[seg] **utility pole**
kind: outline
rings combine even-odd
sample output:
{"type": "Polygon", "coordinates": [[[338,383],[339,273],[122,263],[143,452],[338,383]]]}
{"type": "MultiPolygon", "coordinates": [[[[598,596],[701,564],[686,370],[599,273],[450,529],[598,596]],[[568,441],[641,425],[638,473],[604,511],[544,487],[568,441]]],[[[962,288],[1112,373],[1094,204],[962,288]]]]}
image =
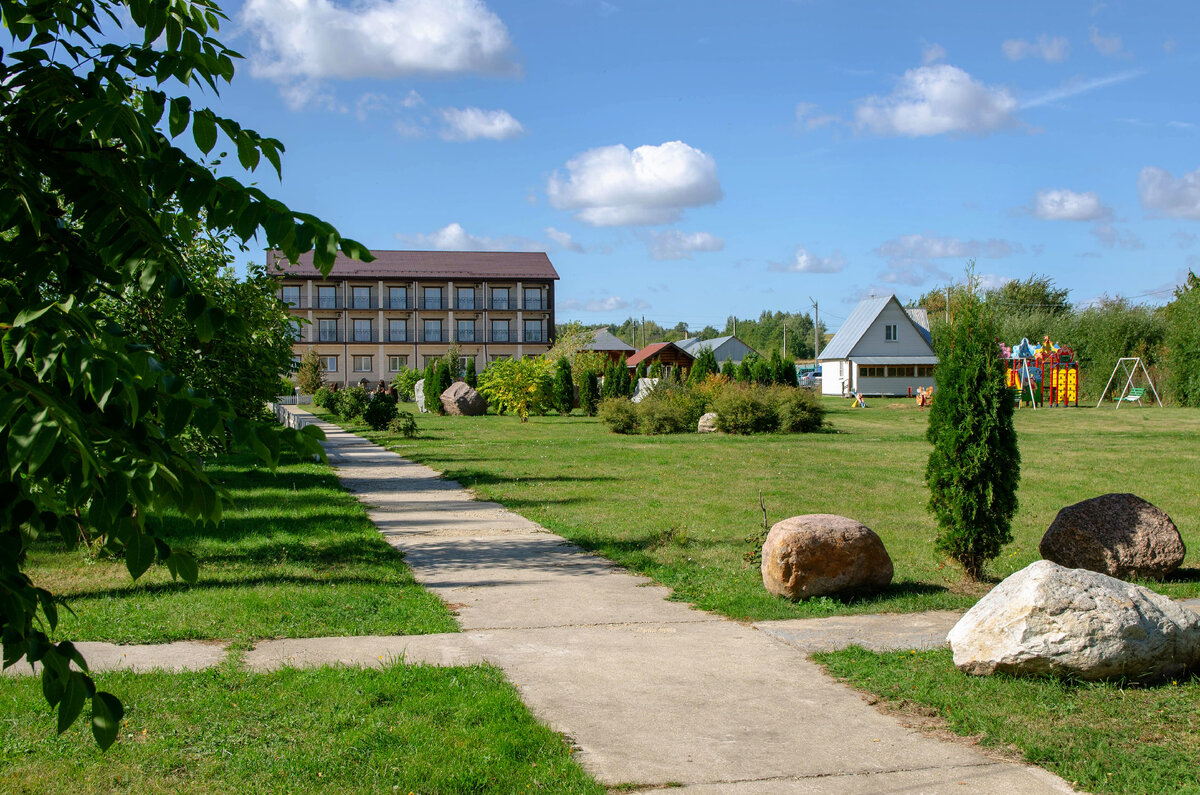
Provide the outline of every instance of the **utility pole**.
{"type": "Polygon", "coordinates": [[[646,348],[646,337],[645,318],[643,314],[641,323],[642,341],[642,348],[646,348]]]}
{"type": "Polygon", "coordinates": [[[945,313],[945,319],[948,323],[949,319],[949,306],[950,302],[951,290],[950,285],[947,285],[946,290],[945,313]]]}
{"type": "Polygon", "coordinates": [[[819,352],[820,333],[819,330],[819,310],[818,303],[810,297],[814,311],[814,365],[816,365],[819,352]]]}

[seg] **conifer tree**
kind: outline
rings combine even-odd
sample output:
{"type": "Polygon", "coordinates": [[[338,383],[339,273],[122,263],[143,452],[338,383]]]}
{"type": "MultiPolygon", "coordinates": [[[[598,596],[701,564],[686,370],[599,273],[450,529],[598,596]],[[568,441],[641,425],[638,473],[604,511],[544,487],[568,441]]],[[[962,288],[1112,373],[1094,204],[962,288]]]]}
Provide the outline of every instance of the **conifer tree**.
{"type": "Polygon", "coordinates": [[[558,359],[553,387],[553,396],[554,408],[564,416],[570,413],[574,400],[574,388],[571,367],[569,360],[565,356],[558,359]]]}
{"type": "Polygon", "coordinates": [[[751,355],[747,355],[742,361],[737,369],[737,381],[743,383],[751,383],[753,380],[753,366],[758,357],[751,355]]]}
{"type": "Polygon", "coordinates": [[[423,391],[425,408],[427,412],[434,413],[440,412],[441,408],[440,397],[440,393],[436,388],[435,378],[436,368],[436,360],[431,360],[426,365],[423,378],[424,382],[422,387],[423,391]]]}
{"type": "Polygon", "coordinates": [[[478,380],[474,356],[468,358],[465,369],[464,380],[466,384],[472,388],[477,388],[478,380]]]}
{"type": "Polygon", "coordinates": [[[722,366],[721,373],[732,381],[738,380],[737,373],[737,366],[733,363],[732,359],[727,359],[722,366]]]}
{"type": "Polygon", "coordinates": [[[646,366],[644,361],[638,363],[635,373],[635,380],[645,378],[647,377],[647,371],[646,366]]]}
{"type": "Polygon", "coordinates": [[[631,379],[626,357],[622,355],[616,367],[617,387],[617,396],[631,397],[633,394],[631,379]]]}
{"type": "Polygon", "coordinates": [[[595,371],[590,370],[585,374],[580,395],[580,401],[581,407],[588,416],[595,416],[600,395],[597,376],[595,371]]]}
{"type": "Polygon", "coordinates": [[[1018,504],[1016,495],[1020,473],[1020,456],[1013,422],[1014,398],[1005,381],[1005,371],[998,354],[996,321],[990,309],[973,294],[947,323],[941,324],[933,340],[938,362],[935,372],[935,394],[925,438],[933,445],[924,477],[931,493],[927,508],[935,515],[939,529],[936,541],[937,550],[959,561],[970,579],[981,579],[985,562],[998,556],[1003,545],[1012,541],[1011,521],[1018,504]]]}

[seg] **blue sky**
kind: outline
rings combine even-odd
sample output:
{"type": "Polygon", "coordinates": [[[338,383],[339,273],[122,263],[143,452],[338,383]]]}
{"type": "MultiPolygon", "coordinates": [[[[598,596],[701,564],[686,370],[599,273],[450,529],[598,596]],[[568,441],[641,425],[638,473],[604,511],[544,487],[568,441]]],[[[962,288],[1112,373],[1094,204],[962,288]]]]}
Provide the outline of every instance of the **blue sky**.
{"type": "Polygon", "coordinates": [[[833,329],[865,293],[893,291],[905,300],[961,274],[970,256],[987,282],[1047,273],[1079,303],[1107,294],[1163,303],[1189,267],[1200,270],[1200,119],[1196,104],[1200,3],[1127,2],[883,3],[775,0],[630,2],[591,0],[250,0],[228,6],[223,38],[248,58],[212,107],[287,145],[282,184],[264,172],[255,177],[274,195],[334,222],[343,233],[376,248],[545,249],[559,272],[558,317],[604,323],[642,314],[661,323],[722,326],[727,315],[753,316],[763,309],[807,310],[815,298],[833,329]]]}

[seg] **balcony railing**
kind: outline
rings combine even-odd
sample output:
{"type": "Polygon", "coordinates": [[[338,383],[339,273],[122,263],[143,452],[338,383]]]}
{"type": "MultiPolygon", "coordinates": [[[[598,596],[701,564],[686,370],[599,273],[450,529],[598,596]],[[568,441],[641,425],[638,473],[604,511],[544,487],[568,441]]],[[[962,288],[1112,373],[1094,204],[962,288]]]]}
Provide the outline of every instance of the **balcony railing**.
{"type": "Polygon", "coordinates": [[[513,332],[506,330],[492,330],[488,336],[488,341],[494,343],[508,343],[517,341],[517,335],[513,332]]]}
{"type": "Polygon", "coordinates": [[[420,299],[418,308],[422,310],[444,310],[448,308],[448,302],[443,299],[423,298],[420,299]]]}
{"type": "Polygon", "coordinates": [[[343,336],[336,331],[320,331],[317,336],[316,341],[324,343],[329,342],[343,342],[343,336]]]}
{"type": "Polygon", "coordinates": [[[517,302],[512,299],[493,299],[488,302],[488,307],[491,310],[506,311],[515,311],[517,308],[517,302]]]}
{"type": "Polygon", "coordinates": [[[313,308],[326,309],[340,309],[344,307],[340,297],[319,297],[314,300],[313,308]]]}
{"type": "Polygon", "coordinates": [[[457,329],[455,336],[457,342],[461,342],[474,343],[482,335],[478,335],[474,329],[457,329]]]}
{"type": "Polygon", "coordinates": [[[483,308],[483,302],[472,298],[465,299],[461,298],[455,300],[454,307],[457,310],[461,310],[472,311],[483,308]]]}
{"type": "Polygon", "coordinates": [[[548,302],[541,299],[529,300],[531,299],[525,299],[523,309],[531,311],[541,311],[549,309],[548,302]]]}
{"type": "Polygon", "coordinates": [[[405,330],[388,330],[386,342],[409,342],[411,339],[411,335],[405,330]]]}
{"type": "Polygon", "coordinates": [[[405,298],[384,298],[382,308],[386,310],[411,310],[413,307],[413,300],[405,298]]]}
{"type": "Polygon", "coordinates": [[[372,342],[376,341],[373,332],[369,329],[365,330],[355,329],[352,333],[352,341],[357,342],[372,342]]]}
{"type": "Polygon", "coordinates": [[[547,336],[544,332],[538,331],[526,331],[523,336],[523,342],[530,343],[543,343],[547,342],[547,336]]]}
{"type": "Polygon", "coordinates": [[[444,331],[422,331],[419,335],[419,342],[426,343],[434,343],[449,342],[449,335],[444,331]]]}
{"type": "Polygon", "coordinates": [[[348,309],[376,309],[376,303],[371,297],[354,297],[350,300],[348,309]]]}

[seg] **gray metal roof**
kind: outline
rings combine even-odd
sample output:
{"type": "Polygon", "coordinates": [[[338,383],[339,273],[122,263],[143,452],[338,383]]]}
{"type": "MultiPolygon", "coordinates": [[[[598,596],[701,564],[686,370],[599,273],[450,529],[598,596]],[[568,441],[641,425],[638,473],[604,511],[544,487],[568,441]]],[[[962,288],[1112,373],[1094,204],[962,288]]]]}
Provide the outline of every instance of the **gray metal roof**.
{"type": "Polygon", "coordinates": [[[847,359],[852,350],[884,308],[894,297],[893,293],[886,296],[864,299],[855,308],[826,347],[818,356],[818,360],[847,359]]]}
{"type": "Polygon", "coordinates": [[[864,365],[935,365],[939,362],[935,355],[909,355],[905,356],[857,356],[853,359],[857,364],[864,365]]]}
{"type": "Polygon", "coordinates": [[[694,355],[705,349],[711,349],[716,350],[730,340],[735,339],[734,335],[728,335],[706,340],[702,340],[699,338],[689,338],[675,342],[677,346],[694,355]]]}
{"type": "Polygon", "coordinates": [[[932,344],[930,329],[930,324],[927,310],[922,307],[906,307],[905,311],[918,327],[925,339],[927,343],[932,344]]]}
{"type": "Polygon", "coordinates": [[[611,333],[608,328],[600,328],[593,331],[593,339],[589,344],[585,346],[585,350],[604,351],[617,351],[636,352],[636,348],[624,342],[611,333]]]}

